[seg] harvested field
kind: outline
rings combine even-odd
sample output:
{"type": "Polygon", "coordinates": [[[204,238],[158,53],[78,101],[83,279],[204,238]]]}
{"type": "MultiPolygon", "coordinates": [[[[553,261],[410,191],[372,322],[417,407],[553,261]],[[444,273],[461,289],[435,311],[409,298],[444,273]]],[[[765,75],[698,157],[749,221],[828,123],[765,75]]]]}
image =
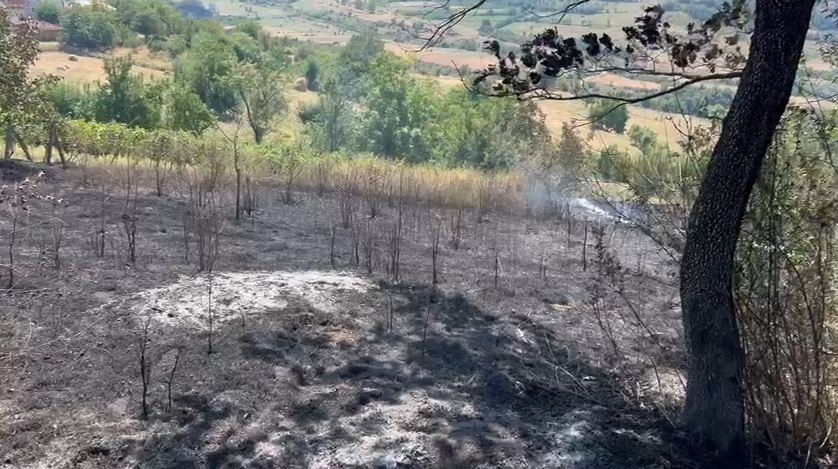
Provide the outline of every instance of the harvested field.
{"type": "MultiPolygon", "coordinates": [[[[62,77],[65,81],[80,83],[87,83],[100,82],[106,79],[102,58],[78,55],[68,53],[60,51],[42,51],[31,70],[35,75],[52,74],[62,77]]],[[[158,69],[145,67],[137,64],[133,68],[134,73],[146,79],[155,79],[166,76],[167,72],[158,69]]]]}

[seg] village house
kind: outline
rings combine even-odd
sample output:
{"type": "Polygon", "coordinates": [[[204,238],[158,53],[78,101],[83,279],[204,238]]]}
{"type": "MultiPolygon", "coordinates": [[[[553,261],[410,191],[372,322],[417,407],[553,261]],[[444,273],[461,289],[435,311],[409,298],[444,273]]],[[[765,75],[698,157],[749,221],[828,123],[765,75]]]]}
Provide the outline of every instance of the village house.
{"type": "Polygon", "coordinates": [[[35,25],[37,32],[37,39],[42,42],[53,42],[58,41],[59,36],[62,30],[61,26],[43,21],[37,20],[39,21],[35,21],[35,25]]]}
{"type": "Polygon", "coordinates": [[[29,8],[29,0],[0,0],[0,8],[6,10],[9,18],[13,21],[15,21],[21,18],[29,16],[31,13],[31,9],[29,8]]]}
{"type": "Polygon", "coordinates": [[[34,16],[34,11],[40,2],[40,0],[0,0],[0,8],[4,9],[8,12],[8,16],[11,20],[16,21],[24,18],[28,18],[34,16]]]}

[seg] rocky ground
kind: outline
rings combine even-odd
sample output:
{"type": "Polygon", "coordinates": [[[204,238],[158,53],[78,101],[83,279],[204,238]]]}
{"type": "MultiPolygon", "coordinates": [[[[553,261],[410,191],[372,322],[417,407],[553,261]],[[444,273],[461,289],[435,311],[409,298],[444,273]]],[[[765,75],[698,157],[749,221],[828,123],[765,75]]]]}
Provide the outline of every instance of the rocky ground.
{"type": "MultiPolygon", "coordinates": [[[[189,204],[182,186],[173,180],[163,198],[141,188],[137,197],[136,261],[131,264],[124,220],[125,192],[118,185],[86,180],[78,170],[48,170],[41,191],[62,198],[60,205],[34,200],[28,213],[18,211],[14,244],[15,284],[0,296],[0,468],[78,467],[82,468],[301,467],[464,468],[678,468],[701,467],[700,458],[672,424],[683,388],[680,319],[672,266],[649,241],[625,226],[605,224],[603,236],[594,235],[595,223],[552,218],[537,220],[514,214],[463,212],[462,238],[455,250],[451,225],[455,212],[412,202],[404,204],[398,281],[389,255],[398,210],[382,201],[382,213],[369,220],[359,199],[356,225],[374,233],[360,244],[357,265],[353,230],[340,227],[339,203],[331,196],[297,193],[293,204],[283,204],[276,189],[260,188],[255,218],[238,222],[226,215],[212,274],[196,272],[197,234],[183,235],[189,204]],[[431,287],[431,244],[434,226],[441,226],[438,286],[431,287]],[[141,343],[146,343],[147,417],[142,416],[141,343]],[[209,310],[213,316],[212,353],[208,353],[209,310]],[[365,264],[366,244],[374,245],[370,270],[365,264]],[[104,257],[98,243],[104,213],[104,257]]],[[[7,206],[0,220],[0,242],[7,251],[14,218],[7,206]]],[[[232,216],[229,191],[217,207],[232,216]]],[[[24,170],[5,170],[6,183],[23,176],[24,170]]]]}

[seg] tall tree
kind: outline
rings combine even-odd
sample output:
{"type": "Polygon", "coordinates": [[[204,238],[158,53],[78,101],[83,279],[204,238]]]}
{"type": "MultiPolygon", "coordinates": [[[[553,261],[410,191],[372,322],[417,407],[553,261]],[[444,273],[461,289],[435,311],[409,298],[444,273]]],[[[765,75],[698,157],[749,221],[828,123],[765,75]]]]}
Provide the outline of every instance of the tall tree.
{"type": "Polygon", "coordinates": [[[615,132],[622,135],[625,132],[629,116],[627,106],[621,106],[615,107],[615,104],[606,100],[594,101],[589,108],[589,116],[592,126],[598,129],[615,132]]]}
{"type": "Polygon", "coordinates": [[[29,116],[38,114],[46,107],[45,85],[55,80],[49,76],[36,79],[29,78],[29,68],[34,62],[38,54],[38,44],[33,23],[27,22],[12,24],[5,10],[0,9],[0,129],[4,129],[5,139],[4,159],[11,158],[16,141],[20,141],[19,135],[15,128],[16,124],[25,120],[29,116]]]}
{"type": "Polygon", "coordinates": [[[337,59],[337,67],[342,70],[341,78],[345,85],[345,89],[352,92],[352,98],[357,99],[366,93],[364,77],[368,74],[373,63],[384,50],[384,43],[378,36],[371,32],[366,32],[351,37],[346,46],[341,49],[337,59]]]}
{"type": "MultiPolygon", "coordinates": [[[[689,26],[687,34],[680,38],[664,19],[661,6],[649,7],[633,26],[626,26],[627,45],[619,48],[610,36],[590,33],[578,39],[561,37],[556,28],[548,29],[523,45],[520,54],[501,55],[498,41],[490,41],[487,46],[499,62],[478,76],[472,86],[488,88],[493,95],[562,100],[573,99],[610,98],[619,100],[618,107],[653,99],[708,80],[739,79],[738,88],[713,151],[696,201],[691,211],[681,266],[681,300],[688,356],[686,401],[681,420],[687,430],[717,449],[719,465],[739,466],[745,447],[743,356],[732,293],[735,249],[746,204],[781,117],[789,101],[814,5],[816,0],[737,0],[723,4],[719,11],[702,24],[689,26]],[[676,85],[633,99],[594,93],[569,96],[552,93],[543,80],[571,71],[596,71],[604,54],[620,57],[615,68],[648,75],[662,75],[676,80],[676,85]],[[651,49],[668,51],[672,72],[661,72],[632,60],[636,52],[651,49]],[[748,57],[741,55],[737,42],[747,29],[751,30],[748,57]],[[748,4],[754,5],[753,22],[748,11],[748,4]],[[732,28],[736,34],[718,37],[732,28]]],[[[447,31],[486,2],[480,0],[445,19],[427,39],[426,47],[438,43],[447,31]]],[[[556,14],[562,18],[573,9],[591,0],[578,0],[556,14]]]]}
{"type": "Polygon", "coordinates": [[[745,443],[743,378],[744,356],[740,341],[732,290],[735,249],[748,200],[781,117],[790,99],[815,0],[757,0],[754,27],[748,59],[734,100],[723,122],[721,134],[712,154],[695,204],[690,214],[686,242],[681,265],[681,297],[688,356],[688,377],[686,401],[682,419],[687,428],[709,440],[724,454],[742,454],[745,443]]]}

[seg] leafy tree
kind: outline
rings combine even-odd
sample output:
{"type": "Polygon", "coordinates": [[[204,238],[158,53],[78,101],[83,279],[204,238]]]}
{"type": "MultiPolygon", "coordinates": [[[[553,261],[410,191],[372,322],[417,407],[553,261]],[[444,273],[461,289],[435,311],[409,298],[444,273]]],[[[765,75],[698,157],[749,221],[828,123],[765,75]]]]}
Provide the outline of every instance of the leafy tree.
{"type": "Polygon", "coordinates": [[[277,116],[286,111],[288,106],[284,94],[283,86],[284,78],[283,71],[269,66],[264,64],[241,64],[238,69],[238,75],[235,80],[238,93],[244,108],[247,121],[253,132],[256,143],[261,143],[272,127],[272,123],[277,116]]]}
{"type": "Polygon", "coordinates": [[[313,134],[314,140],[319,147],[328,152],[333,152],[352,143],[352,137],[353,123],[357,121],[350,97],[350,93],[345,89],[345,85],[338,78],[330,77],[325,80],[319,93],[319,102],[315,106],[301,109],[301,118],[306,123],[306,130],[309,134],[313,134]]]}
{"type": "Polygon", "coordinates": [[[133,60],[129,57],[105,60],[104,66],[107,77],[107,81],[102,85],[97,95],[95,116],[99,122],[116,122],[125,124],[132,127],[139,127],[149,129],[157,127],[161,120],[161,85],[144,85],[139,78],[131,74],[133,60]]]}
{"type": "Polygon", "coordinates": [[[184,20],[180,13],[170,5],[158,0],[112,0],[111,5],[115,7],[117,16],[122,24],[127,25],[131,30],[144,35],[148,38],[153,37],[165,36],[182,32],[184,25],[184,20]]]}
{"type": "Polygon", "coordinates": [[[658,145],[657,136],[653,131],[647,128],[635,125],[633,125],[629,130],[628,136],[632,145],[645,153],[649,152],[653,148],[658,145]]]}
{"type": "Polygon", "coordinates": [[[39,50],[33,27],[30,23],[25,22],[12,25],[5,10],[0,10],[0,78],[0,117],[4,118],[26,106],[36,97],[35,92],[34,82],[29,79],[28,69],[36,60],[39,50]]]}
{"type": "Polygon", "coordinates": [[[430,150],[422,134],[422,129],[428,119],[431,106],[431,94],[429,89],[419,83],[407,73],[407,63],[391,54],[382,53],[371,64],[369,73],[365,82],[367,93],[364,100],[366,111],[365,115],[362,148],[379,155],[390,157],[408,156],[411,161],[422,161],[428,158],[430,150]]]}
{"type": "Polygon", "coordinates": [[[130,24],[131,29],[148,37],[155,36],[165,36],[168,30],[166,24],[156,11],[152,9],[146,9],[139,12],[132,20],[130,24]]]}
{"type": "Polygon", "coordinates": [[[29,22],[11,23],[5,10],[0,10],[0,128],[5,129],[5,145],[4,158],[10,158],[16,141],[22,141],[16,129],[33,116],[44,117],[52,112],[45,97],[44,89],[55,80],[51,76],[35,79],[29,77],[29,68],[34,62],[39,52],[38,43],[33,25],[29,22]]]}
{"type": "Polygon", "coordinates": [[[67,10],[61,17],[61,23],[62,29],[61,40],[64,44],[77,47],[93,49],[106,49],[115,45],[117,38],[117,29],[113,15],[107,10],[96,10],[91,7],[85,7],[76,5],[67,10]]]}
{"type": "Polygon", "coordinates": [[[93,120],[95,116],[96,95],[89,90],[66,82],[59,82],[49,86],[46,90],[46,97],[59,115],[73,119],[82,119],[93,120]]]}
{"type": "Polygon", "coordinates": [[[59,24],[61,11],[62,7],[58,0],[45,0],[36,6],[34,13],[36,19],[53,24],[59,24]]]}
{"type": "Polygon", "coordinates": [[[237,31],[245,34],[254,40],[258,40],[262,31],[261,25],[256,21],[243,21],[235,26],[237,31]]]}
{"type": "Polygon", "coordinates": [[[602,130],[611,131],[621,134],[625,132],[627,123],[629,116],[627,107],[608,100],[600,100],[591,104],[589,108],[589,117],[594,127],[602,130]]]}
{"type": "Polygon", "coordinates": [[[236,32],[231,35],[221,38],[229,43],[239,62],[255,63],[263,58],[262,49],[258,41],[247,34],[240,32],[236,32]]]}
{"type": "Polygon", "coordinates": [[[341,71],[341,78],[345,82],[347,90],[351,90],[353,101],[366,93],[364,88],[366,81],[362,78],[367,75],[375,59],[384,52],[384,43],[379,36],[371,32],[366,32],[351,37],[347,44],[340,51],[335,65],[337,69],[341,71]]]}
{"type": "Polygon", "coordinates": [[[362,74],[366,72],[379,55],[384,51],[384,43],[378,35],[372,32],[366,32],[352,36],[345,47],[341,51],[339,55],[339,60],[345,68],[362,74]]]}
{"type": "MultiPolygon", "coordinates": [[[[506,169],[513,167],[525,159],[536,162],[540,166],[548,166],[547,162],[555,158],[551,152],[552,142],[540,114],[533,109],[534,104],[489,99],[457,89],[444,94],[441,99],[432,99],[428,107],[431,113],[421,134],[432,149],[432,161],[454,167],[467,166],[489,170],[506,169]]],[[[439,95],[436,89],[431,92],[431,97],[439,95]]]]}
{"type": "Polygon", "coordinates": [[[237,101],[236,97],[237,91],[232,81],[237,59],[230,45],[224,41],[222,37],[206,32],[199,32],[192,40],[192,46],[182,57],[176,70],[176,80],[187,83],[191,88],[212,111],[219,115],[227,114],[235,108],[237,101]]]}
{"type": "Polygon", "coordinates": [[[561,172],[561,183],[563,187],[571,187],[576,185],[581,172],[587,163],[588,155],[583,143],[570,124],[563,123],[561,133],[557,154],[557,164],[558,168],[561,172]]]}
{"type": "Polygon", "coordinates": [[[213,115],[197,94],[189,88],[183,85],[175,84],[171,89],[167,97],[165,112],[165,122],[167,127],[174,130],[180,130],[189,132],[195,135],[199,135],[209,128],[215,125],[215,119],[213,115]]]}
{"type": "Polygon", "coordinates": [[[596,156],[594,169],[596,175],[604,181],[612,182],[626,182],[622,166],[622,163],[628,159],[628,156],[621,150],[614,145],[610,145],[599,152],[596,156]]]}

